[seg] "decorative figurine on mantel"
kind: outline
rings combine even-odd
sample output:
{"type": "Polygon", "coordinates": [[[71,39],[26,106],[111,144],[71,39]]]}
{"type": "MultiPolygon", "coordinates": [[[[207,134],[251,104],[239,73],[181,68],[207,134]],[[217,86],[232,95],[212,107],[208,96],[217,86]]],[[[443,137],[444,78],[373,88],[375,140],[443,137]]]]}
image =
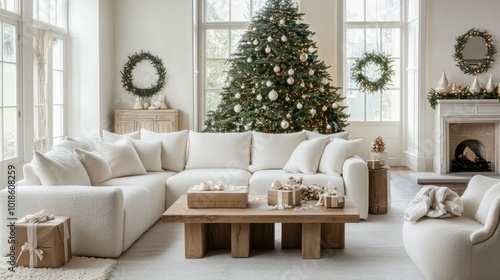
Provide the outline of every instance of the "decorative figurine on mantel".
{"type": "Polygon", "coordinates": [[[136,97],[135,102],[133,109],[136,110],[138,110],[143,109],[143,105],[142,104],[141,99],[140,97],[136,97]]]}

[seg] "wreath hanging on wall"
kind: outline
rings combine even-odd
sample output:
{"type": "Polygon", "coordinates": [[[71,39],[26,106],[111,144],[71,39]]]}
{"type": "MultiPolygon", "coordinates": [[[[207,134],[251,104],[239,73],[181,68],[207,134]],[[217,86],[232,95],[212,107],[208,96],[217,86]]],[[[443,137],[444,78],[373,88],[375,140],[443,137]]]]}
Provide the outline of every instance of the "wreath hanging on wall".
{"type": "Polygon", "coordinates": [[[453,56],[456,62],[458,67],[466,74],[476,75],[485,72],[489,69],[492,62],[494,62],[493,56],[496,52],[496,48],[493,42],[492,36],[486,31],[481,31],[473,28],[463,35],[456,38],[457,44],[453,47],[455,48],[455,52],[453,56]],[[471,37],[480,37],[484,40],[487,49],[485,57],[482,60],[478,65],[472,65],[464,61],[463,52],[465,47],[467,43],[471,37]]]}
{"type": "Polygon", "coordinates": [[[371,51],[373,52],[365,52],[360,58],[356,60],[351,70],[351,76],[361,91],[366,92],[373,93],[379,91],[386,90],[387,86],[390,82],[394,74],[394,70],[392,68],[392,62],[394,61],[384,54],[380,52],[371,51]],[[378,67],[377,71],[380,75],[377,79],[373,80],[367,77],[364,73],[365,67],[370,64],[373,64],[378,67]]]}
{"type": "Polygon", "coordinates": [[[165,83],[166,70],[161,59],[157,56],[153,55],[148,52],[145,52],[141,50],[139,54],[137,52],[130,56],[128,56],[128,60],[125,64],[123,69],[124,70],[120,72],[122,77],[123,88],[129,92],[139,97],[151,97],[160,91],[164,87],[165,83]],[[145,60],[150,61],[155,69],[158,76],[157,81],[148,88],[142,88],[135,86],[133,82],[134,78],[132,73],[134,69],[138,63],[145,60]]]}

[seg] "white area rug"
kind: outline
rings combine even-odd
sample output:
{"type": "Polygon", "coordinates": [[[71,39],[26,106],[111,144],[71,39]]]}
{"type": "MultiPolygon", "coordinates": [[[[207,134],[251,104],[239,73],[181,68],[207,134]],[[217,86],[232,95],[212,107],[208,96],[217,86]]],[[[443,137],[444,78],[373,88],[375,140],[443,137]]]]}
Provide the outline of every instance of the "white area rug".
{"type": "Polygon", "coordinates": [[[14,272],[9,271],[6,262],[6,258],[3,258],[2,264],[0,266],[0,279],[25,280],[25,279],[42,280],[92,280],[107,280],[117,261],[113,259],[90,258],[84,257],[72,257],[66,264],[58,268],[32,268],[16,267],[14,272]]]}

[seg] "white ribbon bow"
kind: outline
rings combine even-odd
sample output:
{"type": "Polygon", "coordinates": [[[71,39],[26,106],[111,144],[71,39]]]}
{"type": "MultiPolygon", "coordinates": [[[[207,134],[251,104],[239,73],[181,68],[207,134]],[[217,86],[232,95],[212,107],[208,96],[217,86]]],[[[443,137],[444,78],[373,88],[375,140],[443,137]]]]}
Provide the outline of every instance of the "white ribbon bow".
{"type": "Polygon", "coordinates": [[[50,213],[49,213],[45,210],[43,210],[34,214],[29,214],[20,220],[20,222],[33,223],[44,222],[54,219],[54,215],[50,213]]]}
{"type": "Polygon", "coordinates": [[[27,225],[27,241],[21,248],[21,252],[18,257],[16,261],[17,262],[18,262],[20,258],[25,251],[29,251],[29,266],[30,268],[37,267],[37,256],[41,261],[43,258],[43,252],[42,250],[37,248],[36,227],[36,223],[31,223],[27,225]]]}

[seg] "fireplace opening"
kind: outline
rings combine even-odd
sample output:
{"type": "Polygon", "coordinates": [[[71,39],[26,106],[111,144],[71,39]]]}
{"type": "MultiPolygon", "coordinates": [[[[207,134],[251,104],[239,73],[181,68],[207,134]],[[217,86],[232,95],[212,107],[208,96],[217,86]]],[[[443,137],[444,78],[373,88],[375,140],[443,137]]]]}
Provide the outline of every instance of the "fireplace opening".
{"type": "Polygon", "coordinates": [[[455,159],[451,163],[451,172],[491,172],[491,162],[485,159],[486,155],[486,150],[484,145],[480,141],[473,139],[465,140],[458,144],[455,150],[455,159]]]}

